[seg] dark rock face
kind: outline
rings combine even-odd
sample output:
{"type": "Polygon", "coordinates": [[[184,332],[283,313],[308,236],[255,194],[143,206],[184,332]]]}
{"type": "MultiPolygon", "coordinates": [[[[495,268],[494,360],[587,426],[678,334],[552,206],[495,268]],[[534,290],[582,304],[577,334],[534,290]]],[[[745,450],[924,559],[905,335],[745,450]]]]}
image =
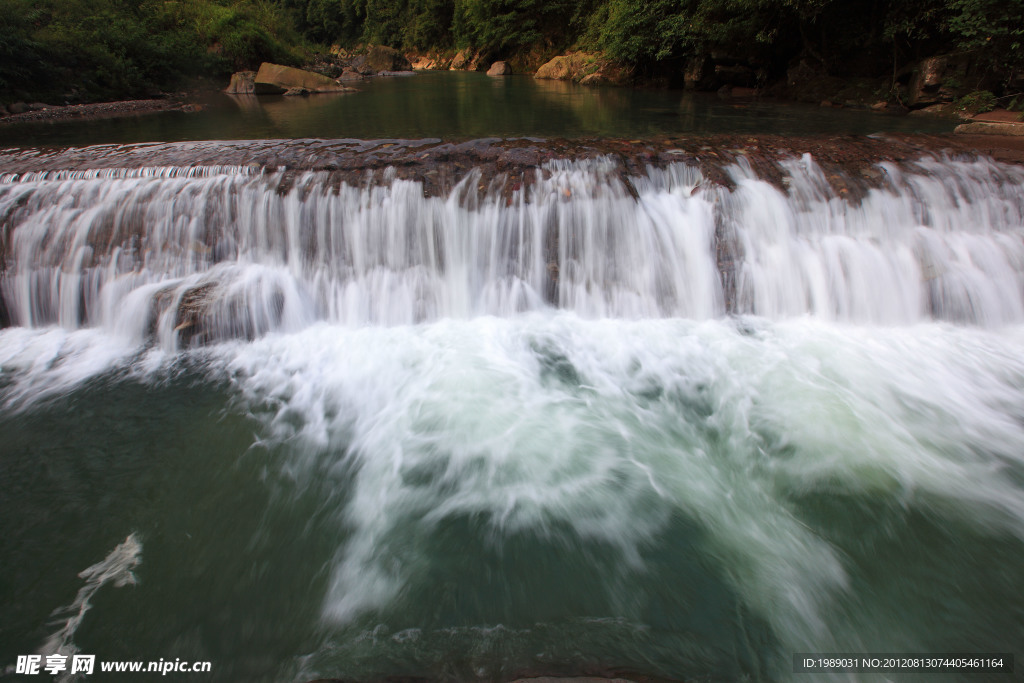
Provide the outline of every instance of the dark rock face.
{"type": "Polygon", "coordinates": [[[376,72],[397,71],[410,71],[412,67],[408,59],[399,51],[389,47],[377,45],[370,48],[366,56],[365,61],[366,65],[376,72]]]}
{"type": "Polygon", "coordinates": [[[942,84],[948,67],[948,59],[943,56],[922,60],[911,79],[908,94],[908,105],[920,107],[952,100],[952,92],[943,92],[942,84]]]}

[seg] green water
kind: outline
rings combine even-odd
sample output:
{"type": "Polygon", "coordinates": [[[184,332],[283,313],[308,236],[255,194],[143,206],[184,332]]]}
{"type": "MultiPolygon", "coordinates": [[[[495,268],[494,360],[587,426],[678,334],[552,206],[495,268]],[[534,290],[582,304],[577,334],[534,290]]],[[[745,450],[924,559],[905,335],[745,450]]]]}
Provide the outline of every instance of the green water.
{"type": "MultiPolygon", "coordinates": [[[[410,327],[354,329],[324,324],[297,333],[177,355],[136,352],[92,331],[3,332],[5,408],[0,416],[4,580],[1,587],[0,661],[36,651],[69,616],[60,611],[86,583],[75,574],[99,562],[130,535],[140,542],[134,585],[101,584],[69,643],[103,661],[175,659],[211,661],[211,674],[171,674],[168,680],[237,681],[381,680],[395,676],[492,681],[532,674],[628,673],[679,680],[805,680],[790,671],[793,652],[1012,652],[1020,643],[1024,613],[1019,571],[1024,558],[1020,329],[993,334],[934,325],[905,330],[844,329],[812,322],[583,321],[568,315],[543,315],[514,320],[480,319],[410,327]]],[[[150,680],[99,673],[88,680],[150,680]]]]}
{"type": "Polygon", "coordinates": [[[294,97],[217,96],[211,99],[207,111],[189,114],[177,112],[118,119],[0,127],[0,145],[46,144],[63,145],[221,139],[310,138],[425,138],[466,139],[484,137],[643,137],[665,135],[729,133],[800,135],[894,131],[938,133],[953,131],[954,121],[882,114],[866,111],[823,109],[815,105],[784,104],[751,100],[723,100],[714,94],[607,87],[586,87],[564,82],[536,80],[526,75],[498,78],[467,72],[422,72],[412,76],[374,79],[357,85],[359,93],[294,97]]]}

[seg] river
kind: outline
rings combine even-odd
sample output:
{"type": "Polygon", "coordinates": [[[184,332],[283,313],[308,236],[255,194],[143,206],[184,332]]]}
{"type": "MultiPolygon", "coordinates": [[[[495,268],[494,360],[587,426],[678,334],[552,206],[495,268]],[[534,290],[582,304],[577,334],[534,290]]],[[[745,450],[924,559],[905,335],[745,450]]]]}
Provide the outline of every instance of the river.
{"type": "MultiPolygon", "coordinates": [[[[529,143],[540,160],[509,166],[524,142],[499,143],[491,166],[465,167],[444,141],[404,144],[408,156],[381,159],[375,144],[313,143],[263,141],[4,152],[0,160],[0,222],[5,266],[0,281],[0,435],[1,680],[50,680],[46,675],[18,676],[15,661],[26,654],[97,655],[95,674],[56,680],[131,680],[98,667],[117,660],[211,662],[209,673],[169,673],[168,681],[505,680],[534,675],[618,675],[648,680],[806,680],[792,668],[797,653],[1012,653],[1024,635],[1024,169],[979,157],[935,153],[884,161],[888,142],[869,138],[881,159],[843,168],[797,149],[762,149],[765,158],[666,148],[647,158],[599,151],[575,156],[540,140],[529,143]],[[322,159],[355,158],[356,175],[322,159]]],[[[551,129],[521,130],[502,130],[414,128],[380,137],[548,136],[551,129]]],[[[730,133],[781,132],[754,113],[730,133]]],[[[373,121],[347,134],[298,132],[280,137],[373,137],[373,121]]],[[[432,74],[422,83],[463,88],[466,75],[432,74]]],[[[113,129],[79,123],[71,137],[113,129]]],[[[799,115],[760,104],[777,122],[799,115]]],[[[54,143],[53,127],[23,145],[54,143]]],[[[298,113],[343,101],[296,103],[298,113]]],[[[669,97],[623,90],[612,97],[669,97]]],[[[850,672],[825,679],[877,680],[850,672]]]]}

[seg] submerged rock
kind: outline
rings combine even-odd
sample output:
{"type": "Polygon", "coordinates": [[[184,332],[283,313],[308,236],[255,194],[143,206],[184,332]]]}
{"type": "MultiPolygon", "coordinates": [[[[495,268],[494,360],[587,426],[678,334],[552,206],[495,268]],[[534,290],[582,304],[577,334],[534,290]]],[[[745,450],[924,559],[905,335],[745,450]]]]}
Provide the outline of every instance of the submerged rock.
{"type": "Polygon", "coordinates": [[[366,56],[366,65],[377,72],[404,71],[410,71],[412,66],[407,58],[397,50],[389,47],[377,45],[371,47],[366,56]]]}

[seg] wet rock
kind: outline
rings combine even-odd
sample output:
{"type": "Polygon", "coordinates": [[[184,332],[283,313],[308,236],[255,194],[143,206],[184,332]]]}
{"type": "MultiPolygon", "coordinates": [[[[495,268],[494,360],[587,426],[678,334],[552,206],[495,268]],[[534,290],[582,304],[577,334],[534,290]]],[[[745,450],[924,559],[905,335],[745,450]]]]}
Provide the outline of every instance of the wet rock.
{"type": "Polygon", "coordinates": [[[264,94],[284,93],[292,88],[303,88],[312,93],[335,92],[345,91],[345,87],[332,79],[317,73],[291,67],[264,62],[261,66],[254,80],[256,94],[264,94]]]}
{"type": "Polygon", "coordinates": [[[255,93],[255,82],[256,72],[250,71],[243,71],[232,74],[230,82],[225,92],[229,94],[251,94],[255,93]]]}
{"type": "Polygon", "coordinates": [[[311,94],[309,90],[305,88],[301,87],[294,87],[290,88],[283,93],[284,96],[300,96],[305,97],[311,94]]]}
{"type": "Polygon", "coordinates": [[[501,61],[496,61],[491,66],[486,73],[489,76],[495,77],[511,75],[512,71],[507,62],[501,61]]]}
{"type": "Polygon", "coordinates": [[[395,49],[386,46],[376,45],[370,48],[366,56],[366,65],[377,72],[402,71],[408,71],[412,69],[410,62],[402,53],[395,49]]]}

